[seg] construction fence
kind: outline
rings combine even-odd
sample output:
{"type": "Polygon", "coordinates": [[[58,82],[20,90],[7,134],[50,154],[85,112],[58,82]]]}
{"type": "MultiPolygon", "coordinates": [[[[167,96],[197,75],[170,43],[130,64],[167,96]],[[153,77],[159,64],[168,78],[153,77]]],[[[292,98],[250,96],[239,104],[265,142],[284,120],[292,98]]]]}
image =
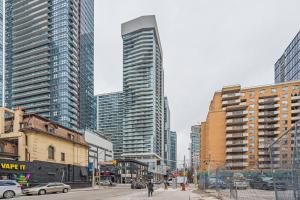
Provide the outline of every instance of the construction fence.
{"type": "Polygon", "coordinates": [[[266,146],[268,150],[264,149],[263,156],[260,155],[258,160],[259,168],[247,171],[243,170],[242,171],[232,170],[227,167],[220,167],[216,170],[204,173],[200,173],[198,176],[198,183],[199,189],[207,191],[215,191],[220,198],[220,199],[249,200],[300,200],[300,149],[300,123],[296,122],[291,129],[287,130],[278,137],[273,134],[259,139],[259,146],[266,146]]]}

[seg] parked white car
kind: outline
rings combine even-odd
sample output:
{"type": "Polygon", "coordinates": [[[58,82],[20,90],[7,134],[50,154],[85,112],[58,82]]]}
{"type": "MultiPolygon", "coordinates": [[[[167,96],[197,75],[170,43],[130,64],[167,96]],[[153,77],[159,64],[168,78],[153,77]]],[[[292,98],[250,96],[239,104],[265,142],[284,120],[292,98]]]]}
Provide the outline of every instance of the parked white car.
{"type": "Polygon", "coordinates": [[[22,192],[21,187],[16,181],[10,180],[0,180],[0,198],[9,199],[9,198],[13,198],[17,196],[21,195],[22,192]]]}

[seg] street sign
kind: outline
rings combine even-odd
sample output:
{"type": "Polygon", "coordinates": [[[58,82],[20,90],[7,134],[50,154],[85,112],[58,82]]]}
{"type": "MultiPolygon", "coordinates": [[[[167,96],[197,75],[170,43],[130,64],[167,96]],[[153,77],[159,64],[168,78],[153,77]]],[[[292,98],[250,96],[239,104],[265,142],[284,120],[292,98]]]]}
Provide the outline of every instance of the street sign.
{"type": "Polygon", "coordinates": [[[93,164],[94,163],[90,162],[88,164],[88,171],[91,172],[93,171],[93,164]]]}

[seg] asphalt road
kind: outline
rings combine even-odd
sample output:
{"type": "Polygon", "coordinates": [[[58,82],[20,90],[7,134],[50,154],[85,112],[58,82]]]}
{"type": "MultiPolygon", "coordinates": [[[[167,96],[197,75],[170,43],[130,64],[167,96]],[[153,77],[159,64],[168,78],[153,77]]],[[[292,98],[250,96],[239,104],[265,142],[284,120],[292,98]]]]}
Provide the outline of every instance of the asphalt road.
{"type": "Polygon", "coordinates": [[[22,196],[15,199],[18,200],[113,200],[122,198],[123,196],[127,196],[132,194],[146,192],[145,190],[141,191],[142,190],[133,190],[126,188],[104,188],[106,189],[94,190],[72,191],[68,193],[49,194],[41,196],[42,195],[22,196]]]}
{"type": "Polygon", "coordinates": [[[194,193],[192,188],[183,191],[179,188],[176,189],[170,188],[167,191],[162,188],[156,188],[152,197],[149,198],[147,194],[147,190],[143,189],[144,190],[134,190],[127,188],[121,187],[114,187],[112,188],[105,188],[93,190],[89,189],[85,190],[74,190],[67,193],[49,194],[41,196],[36,195],[30,196],[22,196],[15,199],[18,200],[149,200],[147,199],[156,200],[195,200],[204,199],[210,200],[216,198],[208,198],[201,196],[203,198],[200,198],[200,195],[194,193]]]}

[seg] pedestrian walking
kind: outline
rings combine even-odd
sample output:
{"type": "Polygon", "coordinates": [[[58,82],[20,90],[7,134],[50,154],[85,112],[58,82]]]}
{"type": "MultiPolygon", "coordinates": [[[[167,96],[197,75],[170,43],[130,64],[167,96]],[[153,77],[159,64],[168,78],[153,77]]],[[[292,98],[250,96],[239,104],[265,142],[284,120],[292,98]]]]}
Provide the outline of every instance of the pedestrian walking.
{"type": "Polygon", "coordinates": [[[148,186],[148,197],[152,196],[153,194],[153,188],[154,186],[151,180],[148,182],[147,188],[148,186]]]}

